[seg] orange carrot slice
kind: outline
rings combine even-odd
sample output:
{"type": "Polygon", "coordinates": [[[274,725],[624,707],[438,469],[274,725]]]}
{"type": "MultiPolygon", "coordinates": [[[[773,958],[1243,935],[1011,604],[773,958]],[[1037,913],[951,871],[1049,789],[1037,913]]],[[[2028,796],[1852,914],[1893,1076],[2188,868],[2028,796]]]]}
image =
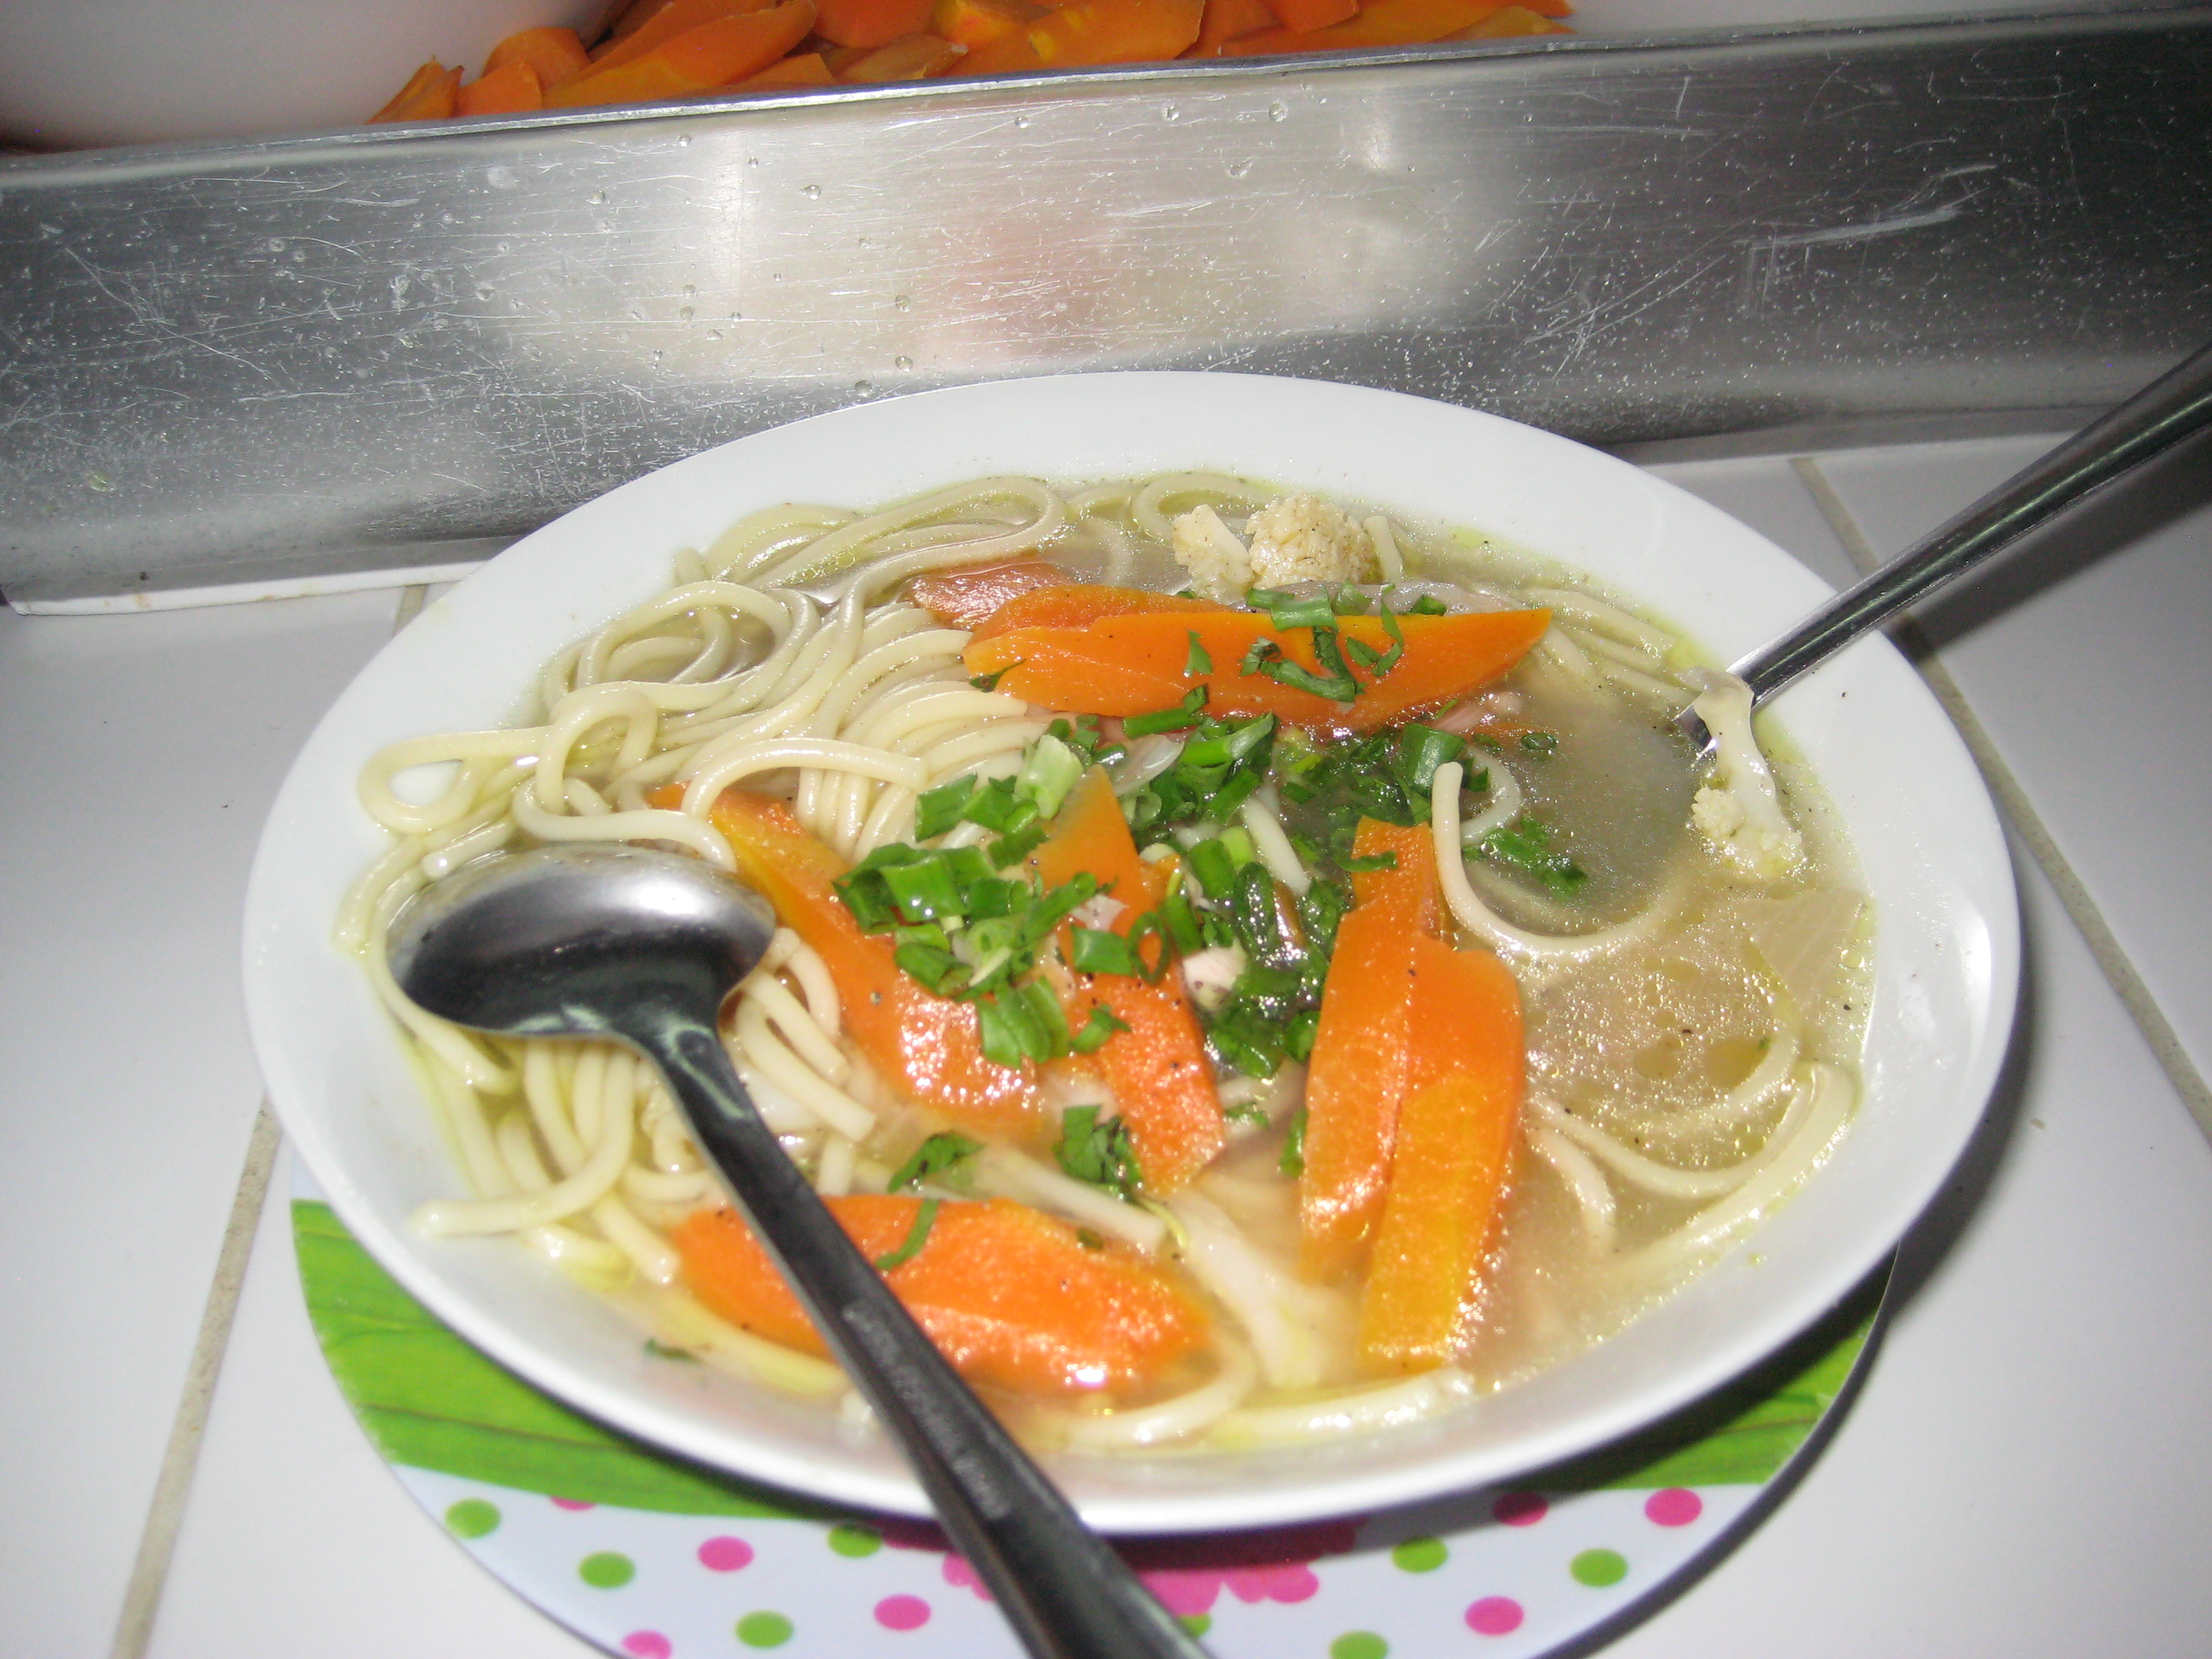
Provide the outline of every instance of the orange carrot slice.
{"type": "Polygon", "coordinates": [[[726,17],[763,10],[772,0],[672,0],[628,34],[603,45],[590,58],[590,73],[610,70],[640,58],[659,46],[696,27],[726,17]]]}
{"type": "Polygon", "coordinates": [[[1408,1094],[1400,1111],[1387,1197],[1375,1238],[1360,1308],[1359,1340],[1364,1358],[1376,1368],[1409,1371],[1430,1369],[1449,1359],[1462,1344],[1480,1291],[1484,1262],[1502,1218],[1525,1080],[1525,1055],[1518,990],[1508,969],[1489,951],[1455,951],[1437,939],[1416,939],[1411,1014],[1419,1041],[1408,1094]]]}
{"type": "Polygon", "coordinates": [[[1025,555],[1011,560],[958,569],[927,573],[913,579],[907,588],[909,601],[928,611],[942,625],[969,629],[979,627],[1010,599],[1036,590],[1065,585],[1069,578],[1065,569],[1048,562],[1025,555]]]}
{"type": "Polygon", "coordinates": [[[929,27],[933,33],[973,50],[1044,16],[1048,8],[1029,0],[934,0],[931,11],[929,27]]]}
{"type": "Polygon", "coordinates": [[[736,84],[740,86],[760,88],[780,86],[823,86],[834,84],[836,79],[820,52],[794,53],[736,84]]]}
{"type": "MultiPolygon", "coordinates": [[[[1540,637],[1550,621],[1547,611],[1527,611],[1400,618],[1406,649],[1394,670],[1346,704],[1241,671],[1241,663],[1255,640],[1274,639],[1287,659],[1311,670],[1317,666],[1307,629],[1279,635],[1263,613],[1156,613],[1109,616],[1081,628],[1021,628],[971,641],[963,655],[971,675],[1006,672],[1000,689],[1042,707],[1073,713],[1127,715],[1173,707],[1196,684],[1208,687],[1207,714],[1238,716],[1270,713],[1300,726],[1339,732],[1370,731],[1462,697],[1510,670],[1540,637]],[[1183,674],[1194,635],[1212,664],[1212,672],[1194,677],[1183,674]]],[[[1342,635],[1383,651],[1391,641],[1375,617],[1340,617],[1342,635]]]]}
{"type": "Polygon", "coordinates": [[[1184,56],[1195,58],[1219,56],[1219,48],[1228,40],[1244,34],[1279,27],[1279,20],[1265,0],[1206,0],[1199,35],[1184,56]]]}
{"type": "MultiPolygon", "coordinates": [[[[1306,30],[1286,27],[1263,31],[1238,38],[1224,47],[1223,56],[1284,54],[1428,43],[1475,25],[1501,9],[1505,0],[1370,0],[1354,16],[1329,27],[1306,30]]],[[[1529,9],[1548,9],[1540,4],[1529,9]]]]}
{"type": "Polygon", "coordinates": [[[724,16],[684,32],[635,58],[608,67],[595,64],[588,71],[547,91],[547,108],[593,106],[680,98],[713,90],[764,70],[799,42],[814,27],[813,0],[785,0],[771,9],[724,16]]]}
{"type": "MultiPolygon", "coordinates": [[[[896,966],[890,938],[864,933],[831,885],[848,867],[835,851],[805,831],[786,805],[768,797],[735,787],[726,791],[709,811],[710,821],[729,840],[744,879],[769,898],[779,917],[821,956],[837,988],[845,1032],[893,1085],[977,1133],[1028,1138],[1037,1127],[1037,1091],[1034,1069],[999,1066],[982,1054],[978,1017],[972,1004],[936,997],[896,966]]],[[[649,797],[656,806],[679,805],[681,787],[671,785],[649,797]]]]}
{"type": "Polygon", "coordinates": [[[1284,29],[1304,32],[1328,27],[1357,15],[1361,9],[1358,0],[1267,0],[1284,29]]]}
{"type": "Polygon", "coordinates": [[[1508,4],[1476,24],[1439,38],[1448,41],[1510,38],[1572,33],[1569,26],[1520,4],[1508,4]]]}
{"type": "Polygon", "coordinates": [[[821,0],[820,13],[816,27],[823,37],[841,45],[876,48],[907,35],[927,30],[933,0],[821,0]]]}
{"type": "Polygon", "coordinates": [[[965,56],[968,48],[925,31],[905,34],[872,49],[838,74],[837,79],[847,83],[891,83],[930,78],[946,73],[965,56]]]}
{"type": "Polygon", "coordinates": [[[1399,1114],[1414,1073],[1414,1054],[1420,1031],[1412,1006],[1417,942],[1437,931],[1439,907],[1433,838],[1426,827],[1399,827],[1369,819],[1358,824],[1353,851],[1361,859],[1395,853],[1395,868],[1354,874],[1354,906],[1340,922],[1307,1079],[1303,1175],[1300,1179],[1301,1268],[1309,1277],[1326,1282],[1353,1271],[1382,1212],[1399,1114]]]}
{"type": "Polygon", "coordinates": [[[630,0],[630,3],[624,6],[605,35],[592,49],[595,52],[603,52],[613,43],[625,38],[666,8],[672,0],[630,0]]]}
{"type": "Polygon", "coordinates": [[[579,71],[588,63],[588,56],[575,29],[550,26],[525,29],[507,36],[493,47],[484,66],[485,77],[512,62],[526,62],[538,76],[541,86],[550,85],[579,71]]]}
{"type": "MultiPolygon", "coordinates": [[[[940,1203],[918,1252],[887,1273],[887,1282],[958,1371],[972,1382],[1030,1396],[1122,1395],[1147,1388],[1205,1341],[1209,1321],[1200,1305],[1175,1279],[1123,1247],[1089,1248],[1072,1226],[1021,1205],[1002,1200],[940,1203]]],[[[690,1289],[718,1316],[772,1341],[819,1354],[827,1349],[750,1230],[730,1210],[695,1212],[672,1232],[690,1289]]],[[[841,1224],[872,1261],[896,1253],[911,1239],[924,1200],[904,1195],[855,1195],[827,1200],[841,1224]]]]}
{"type": "Polygon", "coordinates": [[[1108,617],[1150,613],[1224,614],[1228,608],[1213,602],[1143,589],[1068,582],[1012,596],[975,629],[976,638],[984,639],[1018,629],[1036,628],[1081,628],[1108,617]]]}
{"type": "Polygon", "coordinates": [[[447,69],[434,58],[420,66],[403,88],[385,106],[369,118],[369,124],[448,118],[453,115],[462,75],[460,68],[447,69]]]}
{"type": "MultiPolygon", "coordinates": [[[[1104,1006],[1130,1028],[1112,1036],[1088,1059],[1111,1092],[1129,1135],[1146,1189],[1170,1194],[1187,1184],[1218,1154],[1225,1142],[1226,1129],[1199,1023],[1177,975],[1170,972],[1155,984],[1133,975],[1078,974],[1066,1005],[1072,1029],[1080,1030],[1095,1007],[1104,1006]]],[[[1123,936],[1163,896],[1159,876],[1139,854],[1104,770],[1095,769],[1071,791],[1048,839],[1031,860],[1047,890],[1086,871],[1124,908],[1109,926],[1123,936]]]]}
{"type": "Polygon", "coordinates": [[[1172,59],[1195,40],[1202,19],[1204,0],[1069,0],[1032,24],[977,48],[963,61],[963,73],[978,75],[1018,73],[1078,65],[1172,59]]]}
{"type": "Polygon", "coordinates": [[[536,70],[527,61],[514,59],[487,72],[473,82],[461,87],[457,94],[454,113],[459,116],[528,112],[543,108],[543,88],[536,70]]]}

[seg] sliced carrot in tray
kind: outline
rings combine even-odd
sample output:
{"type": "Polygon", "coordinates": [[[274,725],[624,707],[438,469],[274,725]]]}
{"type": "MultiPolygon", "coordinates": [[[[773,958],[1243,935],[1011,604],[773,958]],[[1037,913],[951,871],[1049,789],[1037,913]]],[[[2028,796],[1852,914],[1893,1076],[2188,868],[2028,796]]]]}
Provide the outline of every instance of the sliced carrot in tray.
{"type": "Polygon", "coordinates": [[[1326,1282],[1354,1271],[1381,1216],[1391,1167],[1398,1115],[1413,1078],[1419,1030],[1412,1006],[1416,942],[1437,933],[1440,914],[1432,834],[1425,827],[1401,827],[1363,819],[1353,845],[1358,858],[1395,854],[1395,868],[1354,874],[1354,904],[1339,925],[1308,1074],[1300,1196],[1301,1268],[1310,1277],[1326,1282]]]}
{"type": "Polygon", "coordinates": [[[460,68],[447,69],[434,58],[422,64],[396,96],[368,119],[371,124],[451,118],[454,113],[462,76],[460,68]]]}
{"type": "Polygon", "coordinates": [[[1060,583],[1012,597],[975,629],[977,639],[987,639],[1000,634],[1033,628],[1082,628],[1107,617],[1154,613],[1227,613],[1227,607],[1208,601],[1144,589],[1066,582],[1064,576],[1060,583]]]}
{"type": "Polygon", "coordinates": [[[486,61],[483,76],[488,76],[511,62],[526,62],[538,76],[541,87],[550,85],[581,70],[590,59],[574,28],[548,26],[525,29],[508,35],[494,46],[486,61]]]}
{"type": "MultiPolygon", "coordinates": [[[[1392,671],[1344,703],[1241,669],[1255,641],[1273,641],[1285,659],[1310,671],[1318,667],[1309,629],[1279,633],[1264,613],[1225,611],[1111,615],[1079,627],[1024,627],[971,641],[963,655],[971,674],[1006,673],[999,688],[1044,708],[1123,717],[1173,707],[1196,684],[1207,686],[1206,714],[1250,716],[1267,712],[1303,727],[1341,732],[1372,731],[1464,696],[1509,671],[1541,636],[1550,621],[1545,610],[1400,617],[1405,652],[1392,671]],[[1187,675],[1194,638],[1212,665],[1209,672],[1187,675]]],[[[1341,636],[1381,652],[1392,643],[1380,620],[1371,616],[1338,618],[1341,636]]]]}
{"type": "Polygon", "coordinates": [[[1446,1362],[1460,1349],[1480,1298],[1482,1268],[1502,1219],[1525,1083],[1525,1054],[1518,990],[1508,969],[1489,951],[1455,951],[1436,939],[1415,940],[1412,1018],[1420,1038],[1406,1100],[1400,1110],[1389,1182],[1362,1298],[1358,1335],[1364,1358],[1377,1368],[1419,1371],[1446,1362]]]}
{"type": "Polygon", "coordinates": [[[1205,0],[1069,0],[1035,22],[977,47],[961,64],[963,75],[1019,73],[1079,65],[1173,59],[1198,38],[1205,0]]]}
{"type": "Polygon", "coordinates": [[[927,29],[933,0],[821,0],[817,29],[823,38],[841,45],[873,48],[927,29]]]}
{"type": "MultiPolygon", "coordinates": [[[[1095,1007],[1103,1006],[1126,1024],[1088,1059],[1113,1096],[1129,1136],[1146,1190],[1166,1194],[1184,1187],[1218,1154],[1226,1140],[1226,1128],[1199,1023],[1176,974],[1170,972],[1155,984],[1139,977],[1112,974],[1078,975],[1066,1006],[1071,1028],[1080,1030],[1095,1007]]],[[[1124,908],[1108,926],[1126,937],[1133,923],[1158,903],[1161,892],[1158,873],[1139,856],[1104,771],[1095,769],[1070,793],[1048,838],[1034,854],[1033,865],[1048,889],[1087,871],[1124,908]]]]}
{"type": "Polygon", "coordinates": [[[635,57],[611,65],[599,64],[546,92],[547,108],[592,106],[681,98],[721,88],[763,70],[786,54],[812,30],[816,16],[812,0],[787,0],[768,9],[724,15],[677,34],[635,57]]]}
{"type": "MultiPolygon", "coordinates": [[[[1037,1127],[1037,1087],[1034,1068],[1000,1066],[982,1054],[978,1016],[972,1004],[935,996],[896,965],[890,938],[864,933],[831,884],[848,868],[844,859],[804,829],[787,805],[767,796],[733,787],[717,799],[708,819],[730,842],[744,878],[771,902],[779,917],[821,956],[837,988],[844,1030],[885,1079],[913,1097],[977,1132],[1025,1137],[1037,1127]]],[[[681,786],[669,786],[649,797],[656,806],[674,807],[681,803],[681,786]]]]}
{"type": "Polygon", "coordinates": [[[459,116],[532,112],[543,107],[543,87],[537,72],[527,61],[515,59],[489,70],[475,82],[461,87],[457,94],[454,113],[459,116]]]}
{"type": "MultiPolygon", "coordinates": [[[[970,1381],[1030,1396],[1122,1395],[1144,1389],[1206,1340],[1208,1316],[1188,1293],[1164,1271],[1121,1247],[1091,1248],[1066,1223],[1001,1199],[989,1202],[943,1201],[933,1207],[917,1250],[886,1272],[887,1282],[955,1367],[970,1381]]],[[[819,1336],[750,1229],[730,1210],[695,1212],[672,1231],[688,1285],[703,1304],[723,1318],[775,1342],[817,1353],[827,1352],[819,1336]]],[[[879,1262],[914,1244],[926,1200],[905,1195],[854,1195],[828,1200],[831,1211],[866,1255],[879,1262]]]]}
{"type": "MultiPolygon", "coordinates": [[[[1370,0],[1356,15],[1325,27],[1285,27],[1242,36],[1224,46],[1223,56],[1277,54],[1348,50],[1432,42],[1478,24],[1503,9],[1506,0],[1370,0]]],[[[1552,9],[1540,2],[1526,9],[1542,11],[1552,9]]]]}

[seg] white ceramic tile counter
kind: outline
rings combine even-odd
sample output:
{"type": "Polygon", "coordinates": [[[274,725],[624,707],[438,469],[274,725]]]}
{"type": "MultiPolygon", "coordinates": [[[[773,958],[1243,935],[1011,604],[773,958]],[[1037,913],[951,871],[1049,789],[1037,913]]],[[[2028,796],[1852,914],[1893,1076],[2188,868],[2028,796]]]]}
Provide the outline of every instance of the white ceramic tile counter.
{"type": "MultiPolygon", "coordinates": [[[[0,931],[0,1127],[9,1154],[0,1182],[0,1306],[11,1340],[0,1414],[0,1652],[65,1656],[579,1656],[590,1650],[479,1571],[406,1497],[357,1431],[323,1366],[302,1310],[282,1187],[224,1237],[247,1164],[268,1163],[235,992],[235,918],[251,839],[281,771],[315,714],[392,624],[395,596],[364,594],[162,616],[0,620],[0,829],[15,876],[0,931]],[[204,1309],[230,1306],[224,1263],[244,1269],[202,1437],[191,1376],[204,1309]]],[[[1864,1390],[1806,1478],[1731,1555],[1605,1650],[1625,1659],[1723,1654],[2162,1655],[2202,1650],[2212,1593],[2199,1558],[2212,1513],[2212,1155],[2184,1103],[2212,1050],[2206,945],[2212,889],[2193,860],[2212,793],[2203,754],[2212,702],[2201,641],[2212,616],[2212,450],[2199,447],[2144,489],[2063,531],[1930,623],[1947,667],[2021,793],[2026,842],[2057,862],[2057,886],[2022,855],[2030,981],[2008,1083],[1948,1193],[1906,1246],[1896,1316],[1864,1390]]],[[[1869,547],[1887,552],[2032,453],[2032,441],[1661,468],[1758,526],[1835,580],[1869,547]]]]}

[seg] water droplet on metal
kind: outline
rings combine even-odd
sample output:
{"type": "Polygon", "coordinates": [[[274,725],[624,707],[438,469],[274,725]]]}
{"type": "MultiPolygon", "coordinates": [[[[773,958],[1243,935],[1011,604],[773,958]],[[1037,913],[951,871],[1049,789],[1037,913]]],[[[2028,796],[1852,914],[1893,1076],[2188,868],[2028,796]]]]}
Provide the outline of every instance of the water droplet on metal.
{"type": "Polygon", "coordinates": [[[1287,119],[1290,112],[1286,104],[1279,100],[1271,101],[1267,107],[1267,113],[1270,120],[1279,122],[1287,119]]]}
{"type": "Polygon", "coordinates": [[[680,307],[677,314],[678,321],[684,322],[689,322],[692,320],[694,314],[694,308],[687,304],[680,307]]]}
{"type": "Polygon", "coordinates": [[[902,371],[912,369],[913,361],[910,356],[902,354],[894,358],[894,367],[902,371]]]}
{"type": "Polygon", "coordinates": [[[908,310],[911,303],[909,296],[903,295],[894,295],[893,304],[896,310],[902,312],[908,310]]]}
{"type": "Polygon", "coordinates": [[[651,361],[657,364],[664,359],[665,354],[663,349],[655,349],[650,352],[651,361]]]}
{"type": "Polygon", "coordinates": [[[282,238],[270,238],[264,244],[266,251],[271,253],[280,253],[285,251],[287,245],[282,238]]]}
{"type": "Polygon", "coordinates": [[[871,381],[864,379],[854,381],[853,390],[856,396],[866,398],[873,394],[875,388],[871,381]]]}
{"type": "Polygon", "coordinates": [[[721,337],[721,330],[711,328],[704,331],[705,337],[710,341],[718,341],[721,337]]]}
{"type": "Polygon", "coordinates": [[[1253,164],[1250,160],[1241,160],[1229,165],[1226,170],[1229,176],[1233,179],[1243,179],[1250,173],[1253,164]]]}
{"type": "Polygon", "coordinates": [[[687,299],[695,296],[696,293],[696,284],[688,283],[683,285],[681,292],[687,299]]]}
{"type": "Polygon", "coordinates": [[[604,205],[608,204],[611,198],[608,191],[604,189],[593,191],[587,199],[592,205],[604,205]]]}
{"type": "Polygon", "coordinates": [[[1026,129],[1030,124],[1030,118],[1024,114],[1018,114],[1014,118],[1014,125],[1017,129],[1026,129]]]}
{"type": "Polygon", "coordinates": [[[808,184],[802,186],[800,193],[809,199],[818,199],[823,192],[818,184],[808,184]]]}
{"type": "Polygon", "coordinates": [[[678,147],[689,147],[693,142],[693,135],[688,132],[678,135],[676,141],[678,147]]]}
{"type": "Polygon", "coordinates": [[[1164,120],[1172,122],[1178,120],[1181,115],[1180,106],[1173,103],[1164,105],[1162,112],[1164,120]]]}

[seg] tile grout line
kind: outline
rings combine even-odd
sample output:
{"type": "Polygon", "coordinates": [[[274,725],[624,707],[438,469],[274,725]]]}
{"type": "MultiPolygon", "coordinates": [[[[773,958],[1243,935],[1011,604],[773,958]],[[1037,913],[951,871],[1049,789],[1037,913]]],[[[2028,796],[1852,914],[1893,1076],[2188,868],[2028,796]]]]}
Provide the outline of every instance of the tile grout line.
{"type": "Polygon", "coordinates": [[[140,1659],[146,1649],[183,1518],[211,1405],[281,1139],[276,1120],[264,1097],[256,1118],[182,1392],[126,1589],[109,1659],[140,1659]]]}
{"type": "MultiPolygon", "coordinates": [[[[1914,665],[1957,727],[2003,812],[2056,892],[2106,978],[2203,1133],[2212,1140],[2212,1093],[2151,991],[2109,926],[2087,886],[2076,873],[1926,636],[1909,615],[1892,629],[1909,647],[1914,665]]],[[[1791,457],[1790,465],[1855,563],[1869,574],[1883,562],[1813,456],[1791,457]]]]}

